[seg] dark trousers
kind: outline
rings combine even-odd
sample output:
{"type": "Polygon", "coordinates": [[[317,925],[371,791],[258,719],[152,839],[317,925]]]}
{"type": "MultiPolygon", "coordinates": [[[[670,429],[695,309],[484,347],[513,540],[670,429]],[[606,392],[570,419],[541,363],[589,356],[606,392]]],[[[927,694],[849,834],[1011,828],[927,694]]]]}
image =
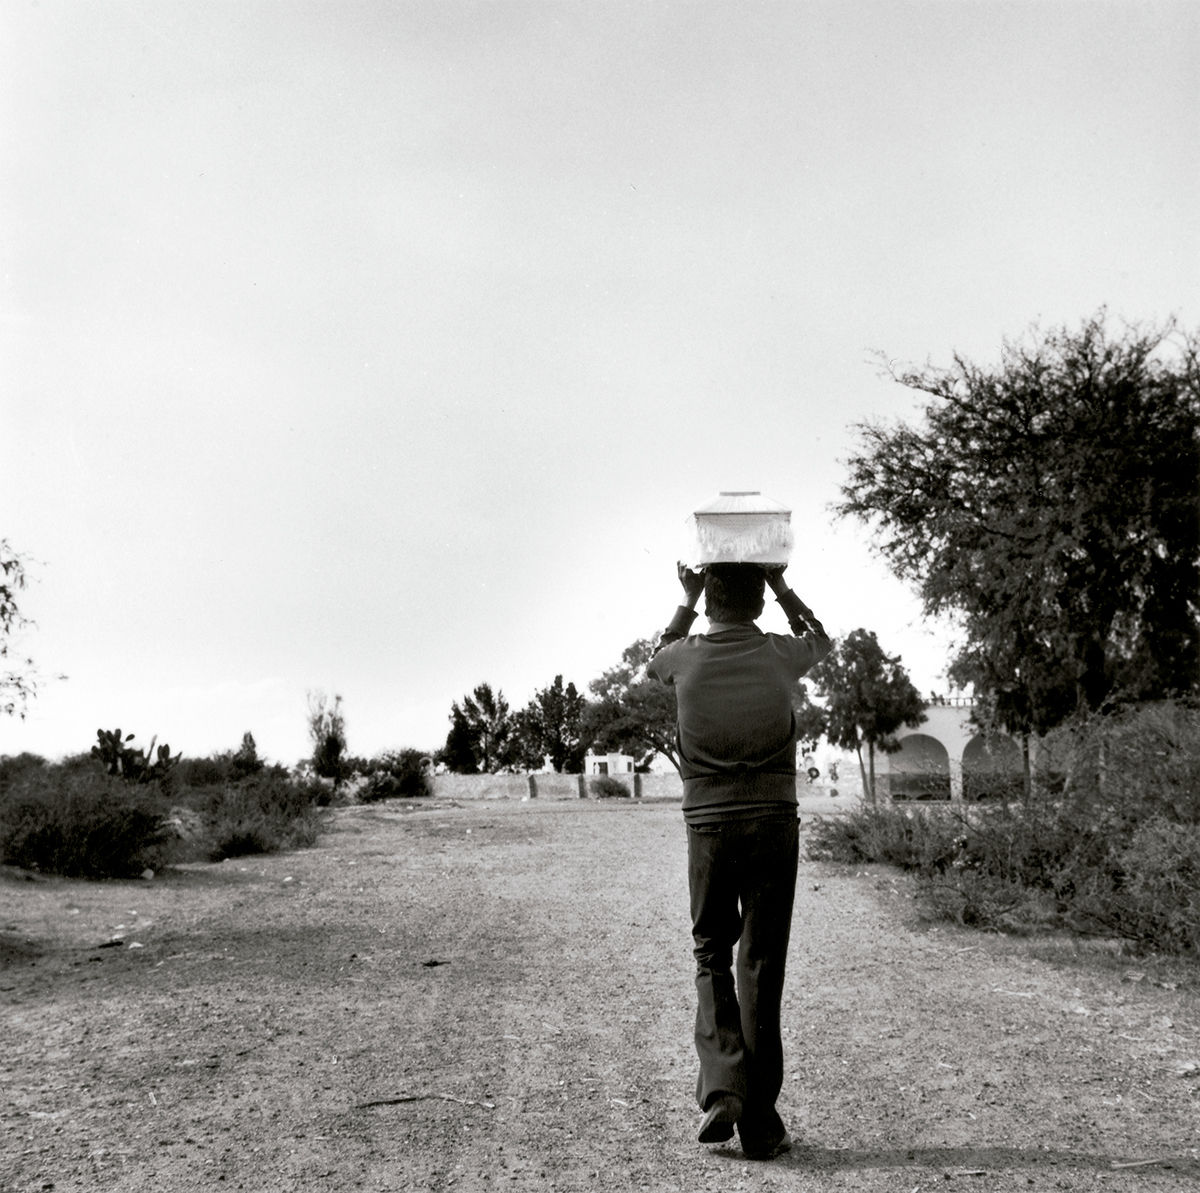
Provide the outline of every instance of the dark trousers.
{"type": "Polygon", "coordinates": [[[793,815],[688,827],[688,867],[698,1001],[694,1041],[700,1065],[696,1096],[703,1110],[718,1093],[733,1093],[743,1098],[742,1136],[774,1137],[783,1127],[774,1106],[784,1082],[780,1013],[798,863],[798,819],[793,815]],[[736,990],[731,952],[737,943],[736,990]]]}

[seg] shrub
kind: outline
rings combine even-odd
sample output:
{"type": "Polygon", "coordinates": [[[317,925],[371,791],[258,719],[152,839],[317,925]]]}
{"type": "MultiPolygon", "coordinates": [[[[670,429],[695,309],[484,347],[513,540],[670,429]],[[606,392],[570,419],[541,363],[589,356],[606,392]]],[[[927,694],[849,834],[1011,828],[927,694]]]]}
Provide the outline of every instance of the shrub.
{"type": "Polygon", "coordinates": [[[394,798],[423,798],[433,795],[433,786],[429,775],[428,756],[417,749],[403,749],[384,753],[368,763],[363,772],[369,775],[367,782],[358,794],[361,802],[373,802],[394,798]]]}
{"type": "Polygon", "coordinates": [[[271,772],[210,791],[206,806],[202,809],[207,829],[210,860],[306,847],[316,843],[322,822],[319,806],[319,784],[297,781],[271,772]]]}
{"type": "Polygon", "coordinates": [[[0,794],[15,784],[27,779],[31,774],[43,771],[48,764],[43,757],[29,752],[24,752],[14,756],[0,756],[0,794]]]}
{"type": "Polygon", "coordinates": [[[600,799],[609,798],[629,798],[632,794],[626,785],[612,776],[602,775],[589,780],[589,790],[593,796],[600,799]]]}
{"type": "Polygon", "coordinates": [[[1158,815],[1140,825],[1117,857],[1122,871],[1121,879],[1110,899],[1092,912],[1099,926],[1136,941],[1150,941],[1161,951],[1200,954],[1200,825],[1176,825],[1158,815]]]}
{"type": "Polygon", "coordinates": [[[259,758],[255,740],[252,734],[247,731],[243,736],[240,748],[230,757],[230,764],[232,776],[235,780],[245,778],[260,773],[265,767],[263,760],[259,758]]]}
{"type": "Polygon", "coordinates": [[[312,845],[321,827],[320,805],[327,787],[316,781],[293,780],[282,766],[263,767],[239,782],[233,781],[235,755],[231,753],[204,760],[181,761],[157,781],[131,780],[129,773],[104,774],[94,755],[80,755],[53,766],[31,755],[0,759],[0,862],[70,877],[103,878],[132,876],[182,860],[213,859],[254,852],[266,852],[312,845]]]}
{"type": "Polygon", "coordinates": [[[206,758],[184,758],[180,760],[175,769],[177,784],[182,789],[219,785],[233,780],[232,754],[227,752],[212,755],[206,758]]]}
{"type": "Polygon", "coordinates": [[[901,808],[886,804],[864,804],[850,814],[831,817],[814,817],[809,834],[807,849],[810,858],[855,864],[879,862],[906,868],[941,868],[962,848],[962,825],[941,809],[901,808]]]}
{"type": "Polygon", "coordinates": [[[1076,733],[1076,764],[1068,795],[1077,799],[1119,804],[1139,818],[1159,814],[1179,824],[1200,824],[1200,708],[1182,702],[1166,701],[1120,709],[1112,715],[1094,718],[1076,733]]]}
{"type": "Polygon", "coordinates": [[[162,793],[154,785],[132,785],[112,776],[69,769],[44,768],[0,793],[0,856],[6,864],[65,876],[93,878],[130,877],[163,866],[169,851],[169,842],[163,828],[164,810],[162,793]]]}
{"type": "Polygon", "coordinates": [[[916,872],[922,894],[936,913],[966,924],[1009,930],[1055,927],[1125,939],[1143,950],[1200,954],[1200,714],[1187,705],[1160,704],[1099,718],[1077,730],[1070,777],[1061,793],[1044,791],[1029,801],[915,811],[887,804],[862,806],[843,817],[817,821],[809,837],[808,856],[855,863],[884,861],[916,872]]]}
{"type": "Polygon", "coordinates": [[[187,788],[202,788],[226,784],[256,775],[269,774],[279,777],[287,777],[288,769],[278,764],[268,765],[257,757],[248,755],[244,748],[236,752],[228,751],[214,753],[206,758],[182,758],[176,765],[173,772],[176,786],[185,799],[187,788]]]}

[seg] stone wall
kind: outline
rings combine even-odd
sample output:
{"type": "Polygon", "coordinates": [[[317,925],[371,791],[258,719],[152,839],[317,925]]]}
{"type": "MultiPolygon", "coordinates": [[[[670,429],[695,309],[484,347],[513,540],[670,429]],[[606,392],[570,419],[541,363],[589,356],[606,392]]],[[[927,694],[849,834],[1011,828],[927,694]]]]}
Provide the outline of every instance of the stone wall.
{"type": "MultiPolygon", "coordinates": [[[[529,776],[524,774],[472,775],[439,774],[432,778],[435,797],[462,800],[523,800],[530,796],[529,776]]],[[[860,784],[840,783],[838,790],[825,783],[807,783],[802,780],[798,784],[797,794],[801,814],[846,811],[861,797],[860,784]]],[[[682,803],[682,782],[675,772],[636,775],[643,799],[682,803]]],[[[535,779],[538,800],[545,802],[580,799],[579,775],[536,774],[535,779]]],[[[627,786],[633,796],[635,775],[613,776],[627,786]]]]}
{"type": "MultiPolygon", "coordinates": [[[[530,795],[530,776],[523,774],[495,774],[473,775],[437,774],[432,779],[435,797],[458,799],[498,799],[519,800],[530,795]]],[[[653,774],[612,776],[629,789],[631,797],[635,794],[635,782],[642,798],[682,800],[682,782],[675,772],[653,774]]],[[[532,775],[536,786],[536,798],[549,800],[580,799],[580,778],[589,783],[589,777],[551,773],[532,775]]]]}

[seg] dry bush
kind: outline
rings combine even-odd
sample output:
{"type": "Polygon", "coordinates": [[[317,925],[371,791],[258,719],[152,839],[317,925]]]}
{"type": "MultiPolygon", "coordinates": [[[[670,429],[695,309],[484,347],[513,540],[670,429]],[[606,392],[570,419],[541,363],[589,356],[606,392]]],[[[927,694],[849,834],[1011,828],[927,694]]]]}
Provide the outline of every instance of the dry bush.
{"type": "Polygon", "coordinates": [[[628,786],[612,776],[603,775],[590,779],[588,786],[590,792],[593,797],[601,799],[608,798],[631,798],[631,793],[628,786]]]}
{"type": "Polygon", "coordinates": [[[885,862],[917,873],[921,892],[935,913],[971,925],[1010,931],[1054,927],[1125,940],[1142,951],[1200,955],[1200,714],[1189,705],[1164,702],[1094,719],[1077,731],[1071,774],[1061,795],[1044,792],[1029,800],[921,812],[888,804],[864,805],[845,816],[818,821],[810,835],[809,856],[856,863],[885,862]]]}
{"type": "Polygon", "coordinates": [[[46,767],[29,772],[0,792],[0,860],[11,866],[74,877],[95,878],[129,877],[161,868],[169,855],[170,841],[164,826],[166,811],[163,795],[155,785],[134,785],[103,773],[46,767]]]}

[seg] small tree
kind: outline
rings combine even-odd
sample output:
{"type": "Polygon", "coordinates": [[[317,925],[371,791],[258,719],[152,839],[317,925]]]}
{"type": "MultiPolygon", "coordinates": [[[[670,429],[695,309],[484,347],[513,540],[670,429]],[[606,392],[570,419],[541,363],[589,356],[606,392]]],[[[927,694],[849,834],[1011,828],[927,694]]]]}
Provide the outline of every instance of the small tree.
{"type": "Polygon", "coordinates": [[[507,701],[500,690],[493,690],[489,684],[481,683],[459,703],[454,703],[450,714],[451,728],[441,758],[448,768],[459,773],[493,773],[511,768],[514,764],[513,718],[507,701]]]}
{"type": "Polygon", "coordinates": [[[264,766],[262,759],[258,756],[256,744],[253,734],[248,731],[243,735],[240,747],[233,755],[231,759],[231,773],[234,779],[241,779],[258,773],[263,770],[264,766]]]}
{"type": "Polygon", "coordinates": [[[889,656],[881,648],[874,633],[860,628],[835,643],[833,651],[810,672],[820,694],[827,698],[827,739],[836,747],[855,751],[859,761],[864,791],[870,800],[875,800],[875,751],[894,752],[900,748],[895,732],[904,724],[914,728],[925,720],[921,698],[904,669],[899,656],[889,656]],[[863,745],[868,750],[869,770],[863,759],[863,745]]]}
{"type": "Polygon", "coordinates": [[[586,702],[572,683],[564,684],[560,673],[549,687],[537,691],[527,707],[514,718],[514,736],[517,755],[521,764],[532,769],[539,768],[547,757],[556,773],[577,773],[581,770],[586,747],[583,738],[582,716],[586,702]]]}
{"type": "Polygon", "coordinates": [[[439,759],[451,772],[461,774],[477,774],[479,769],[474,747],[474,738],[471,727],[464,712],[458,703],[454,703],[450,715],[451,727],[448,733],[445,745],[438,755],[439,759]]]}
{"type": "Polygon", "coordinates": [[[347,745],[341,695],[335,695],[331,703],[324,692],[317,691],[308,693],[308,720],[310,737],[313,743],[312,763],[314,771],[318,776],[332,779],[336,786],[345,776],[344,760],[347,745]]]}

